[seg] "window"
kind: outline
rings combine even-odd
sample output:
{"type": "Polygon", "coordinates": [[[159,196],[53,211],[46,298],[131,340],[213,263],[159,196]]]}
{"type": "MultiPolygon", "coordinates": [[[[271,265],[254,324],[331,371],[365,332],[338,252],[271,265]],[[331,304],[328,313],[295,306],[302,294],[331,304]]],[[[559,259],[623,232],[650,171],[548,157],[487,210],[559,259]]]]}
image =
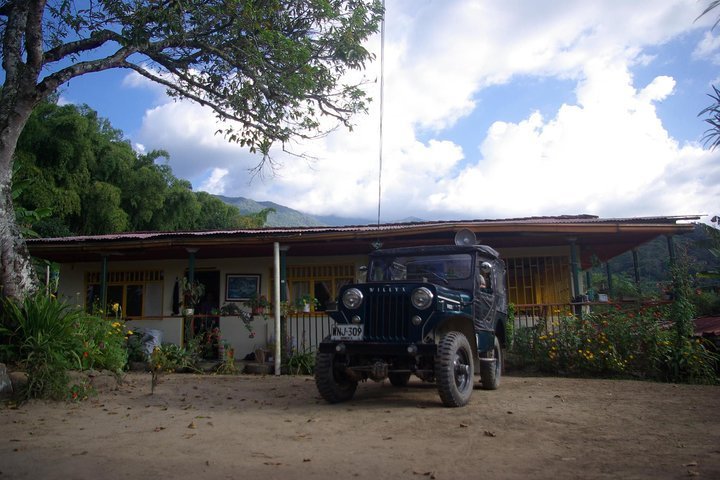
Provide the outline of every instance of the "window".
{"type": "Polygon", "coordinates": [[[344,265],[289,266],[287,266],[287,278],[289,291],[288,298],[290,303],[294,305],[298,300],[307,295],[318,300],[317,311],[325,311],[328,301],[334,301],[341,287],[354,281],[355,269],[354,264],[344,265]]]}
{"type": "Polygon", "coordinates": [[[570,275],[568,258],[564,256],[548,256],[540,257],[506,258],[508,289],[508,301],[518,305],[556,304],[569,302],[571,297],[570,286],[570,275]]]}
{"type": "MultiPolygon", "coordinates": [[[[164,275],[163,271],[129,271],[127,272],[109,272],[107,280],[107,306],[117,303],[122,307],[122,317],[162,316],[163,283],[164,275]]],[[[87,272],[86,277],[86,310],[91,311],[99,305],[102,297],[100,272],[87,272]]]]}

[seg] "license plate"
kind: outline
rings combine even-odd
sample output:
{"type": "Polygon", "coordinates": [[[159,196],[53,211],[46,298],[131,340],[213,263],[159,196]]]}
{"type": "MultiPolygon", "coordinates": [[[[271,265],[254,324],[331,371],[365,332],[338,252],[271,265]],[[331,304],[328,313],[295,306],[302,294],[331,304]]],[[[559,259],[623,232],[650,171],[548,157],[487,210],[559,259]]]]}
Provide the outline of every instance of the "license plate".
{"type": "Polygon", "coordinates": [[[338,325],[333,326],[331,337],[332,340],[341,341],[358,341],[363,339],[363,325],[338,324],[338,325]]]}

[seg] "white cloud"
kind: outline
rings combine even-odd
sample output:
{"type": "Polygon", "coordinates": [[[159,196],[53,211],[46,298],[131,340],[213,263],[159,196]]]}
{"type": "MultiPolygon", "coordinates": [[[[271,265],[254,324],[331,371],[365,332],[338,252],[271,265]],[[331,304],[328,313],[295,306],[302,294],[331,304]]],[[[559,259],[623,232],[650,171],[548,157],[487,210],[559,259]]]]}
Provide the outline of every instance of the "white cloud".
{"type": "Polygon", "coordinates": [[[711,60],[715,65],[720,64],[720,55],[718,51],[720,50],[720,37],[715,36],[712,32],[706,32],[701,40],[696,47],[692,54],[693,58],[700,60],[706,59],[711,60]]]}
{"type": "Polygon", "coordinates": [[[214,194],[220,194],[224,193],[228,179],[229,170],[224,168],[213,168],[211,171],[210,176],[200,185],[199,190],[214,194]]]}
{"type": "MultiPolygon", "coordinates": [[[[648,6],[640,2],[519,1],[502,2],[399,0],[387,4],[386,72],[383,166],[383,221],[412,216],[427,218],[496,217],[582,213],[619,216],[706,212],[718,199],[717,183],[705,180],[712,174],[717,178],[718,155],[695,145],[681,145],[667,133],[656,107],[674,94],[677,81],[669,71],[640,86],[631,73],[634,67],[651,65],[656,57],[644,49],[663,45],[694,29],[708,28],[709,17],[692,23],[701,9],[695,0],[668,0],[648,6]],[[575,100],[548,110],[544,119],[531,104],[523,121],[493,123],[487,132],[462,123],[475,108],[478,93],[490,85],[511,83],[518,75],[575,82],[575,100]],[[463,136],[451,129],[462,124],[463,136]]],[[[309,162],[276,151],[274,157],[284,165],[278,177],[250,181],[249,171],[260,159],[214,133],[219,127],[210,111],[185,102],[166,102],[146,112],[139,140],[149,148],[169,149],[174,173],[214,192],[270,200],[312,213],[374,217],[377,211],[379,106],[375,101],[368,116],[357,117],[353,133],[339,130],[322,139],[293,146],[293,151],[315,158],[309,162]]],[[[713,55],[719,43],[710,34],[696,50],[697,55],[713,55]]],[[[377,62],[363,75],[372,80],[380,74],[377,62]]],[[[371,95],[378,99],[377,85],[370,85],[371,95]]],[[[493,111],[482,111],[484,117],[492,119],[493,111]]],[[[369,47],[379,50],[377,37],[369,47]]]]}

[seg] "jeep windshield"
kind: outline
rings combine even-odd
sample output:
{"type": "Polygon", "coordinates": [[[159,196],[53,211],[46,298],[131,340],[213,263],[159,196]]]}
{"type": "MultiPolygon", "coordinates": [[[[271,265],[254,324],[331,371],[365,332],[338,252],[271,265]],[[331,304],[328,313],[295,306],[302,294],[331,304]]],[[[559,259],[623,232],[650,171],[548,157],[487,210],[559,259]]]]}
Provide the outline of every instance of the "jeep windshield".
{"type": "Polygon", "coordinates": [[[368,281],[375,282],[402,281],[416,281],[472,290],[473,255],[465,253],[458,254],[421,255],[399,256],[384,256],[372,258],[368,273],[368,281]]]}

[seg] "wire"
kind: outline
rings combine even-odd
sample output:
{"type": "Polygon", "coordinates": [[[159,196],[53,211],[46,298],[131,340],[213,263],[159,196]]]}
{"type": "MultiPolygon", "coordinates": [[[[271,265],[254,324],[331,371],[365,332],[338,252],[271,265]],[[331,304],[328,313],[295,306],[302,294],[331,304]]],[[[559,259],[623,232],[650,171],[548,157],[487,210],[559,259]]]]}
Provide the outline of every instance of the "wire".
{"type": "Polygon", "coordinates": [[[378,205],[377,220],[378,230],[380,226],[381,210],[382,184],[383,154],[383,127],[384,105],[384,55],[385,33],[385,17],[386,13],[385,8],[385,0],[382,1],[383,15],[381,22],[381,39],[380,62],[380,108],[379,131],[379,158],[378,181],[378,205]]]}

